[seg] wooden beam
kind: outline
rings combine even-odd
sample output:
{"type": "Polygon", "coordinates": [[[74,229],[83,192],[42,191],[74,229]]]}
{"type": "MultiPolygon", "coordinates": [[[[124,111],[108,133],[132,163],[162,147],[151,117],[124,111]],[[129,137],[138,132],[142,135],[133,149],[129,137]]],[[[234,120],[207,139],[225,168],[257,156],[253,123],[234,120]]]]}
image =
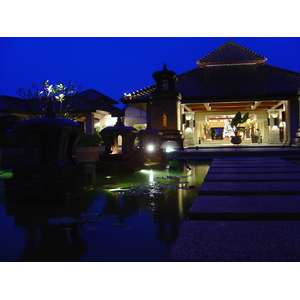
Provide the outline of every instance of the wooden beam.
{"type": "Polygon", "coordinates": [[[203,103],[203,104],[205,107],[207,111],[211,111],[212,108],[209,106],[209,103],[203,103]]]}
{"type": "Polygon", "coordinates": [[[192,109],[185,104],[183,104],[183,108],[188,111],[190,112],[193,111],[192,109]]]}
{"type": "Polygon", "coordinates": [[[271,100],[269,101],[245,101],[237,102],[239,101],[227,102],[222,102],[200,103],[193,103],[185,104],[187,108],[191,111],[198,112],[213,112],[244,111],[250,111],[248,110],[255,111],[265,111],[268,109],[275,108],[282,104],[282,101],[275,100],[271,100]]]}
{"type": "Polygon", "coordinates": [[[272,109],[276,109],[278,106],[283,105],[283,101],[280,101],[280,102],[273,106],[272,109]]]}
{"type": "Polygon", "coordinates": [[[256,108],[263,102],[261,101],[255,101],[253,106],[251,106],[251,110],[256,110],[256,108]]]}

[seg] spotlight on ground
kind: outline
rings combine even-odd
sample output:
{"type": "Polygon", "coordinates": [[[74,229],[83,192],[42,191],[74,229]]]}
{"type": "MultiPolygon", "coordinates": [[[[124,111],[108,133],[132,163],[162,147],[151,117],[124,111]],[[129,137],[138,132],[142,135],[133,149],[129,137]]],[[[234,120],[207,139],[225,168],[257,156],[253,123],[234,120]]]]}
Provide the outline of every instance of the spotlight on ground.
{"type": "Polygon", "coordinates": [[[171,147],[168,147],[164,150],[168,153],[175,151],[175,149],[171,147]]]}
{"type": "Polygon", "coordinates": [[[147,146],[147,149],[149,152],[153,152],[155,148],[152,144],[151,144],[147,146]]]}

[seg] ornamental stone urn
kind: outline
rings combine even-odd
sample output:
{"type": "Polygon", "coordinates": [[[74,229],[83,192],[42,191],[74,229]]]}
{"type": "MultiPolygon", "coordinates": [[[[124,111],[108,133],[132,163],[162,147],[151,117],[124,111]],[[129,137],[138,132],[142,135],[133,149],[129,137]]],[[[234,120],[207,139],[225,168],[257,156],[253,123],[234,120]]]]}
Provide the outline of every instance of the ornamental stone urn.
{"type": "Polygon", "coordinates": [[[23,163],[12,169],[13,176],[5,181],[5,192],[6,196],[22,201],[24,200],[49,202],[53,203],[62,201],[81,194],[92,187],[92,174],[86,172],[85,165],[77,160],[74,154],[76,145],[78,141],[83,133],[83,128],[74,121],[57,117],[49,105],[45,115],[41,118],[34,118],[25,120],[21,122],[14,128],[13,132],[19,140],[23,147],[24,153],[23,163]],[[35,150],[31,142],[35,139],[37,145],[35,150]],[[64,161],[65,149],[67,154],[68,162],[64,161]]]}
{"type": "Polygon", "coordinates": [[[153,129],[152,128],[150,122],[148,122],[147,128],[143,130],[140,130],[138,134],[139,144],[139,151],[143,164],[145,167],[149,166],[160,165],[161,167],[165,165],[166,161],[166,154],[160,146],[160,141],[163,133],[157,130],[153,129]]]}
{"type": "Polygon", "coordinates": [[[153,129],[152,128],[150,123],[148,123],[147,128],[143,130],[140,130],[138,134],[139,144],[140,149],[143,150],[147,150],[147,147],[151,145],[152,147],[153,145],[153,151],[154,151],[160,148],[159,144],[162,134],[162,133],[157,130],[153,129]]]}
{"type": "Polygon", "coordinates": [[[77,123],[71,120],[58,117],[49,106],[43,117],[39,118],[32,118],[22,121],[14,128],[13,132],[22,145],[24,152],[24,157],[23,164],[26,165],[33,164],[56,165],[64,165],[64,153],[66,147],[66,152],[69,163],[74,164],[78,163],[75,154],[75,148],[84,131],[84,129],[77,123]],[[34,160],[34,151],[32,143],[32,137],[36,138],[37,146],[37,160],[34,160]]]}

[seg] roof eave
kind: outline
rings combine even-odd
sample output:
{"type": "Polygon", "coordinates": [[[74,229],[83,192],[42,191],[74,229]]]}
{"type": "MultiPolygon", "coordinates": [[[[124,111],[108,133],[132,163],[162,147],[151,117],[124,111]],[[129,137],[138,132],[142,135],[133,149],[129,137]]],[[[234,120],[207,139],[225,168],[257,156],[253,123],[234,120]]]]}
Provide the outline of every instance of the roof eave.
{"type": "Polygon", "coordinates": [[[205,66],[222,65],[236,65],[247,64],[245,65],[252,64],[262,64],[266,63],[266,60],[257,60],[253,61],[237,61],[219,62],[197,62],[197,64],[199,67],[201,66],[205,66]]]}
{"type": "Polygon", "coordinates": [[[263,101],[266,100],[293,100],[297,99],[297,94],[295,93],[287,93],[281,94],[275,93],[277,94],[260,94],[238,95],[233,95],[211,96],[203,96],[187,97],[183,97],[181,101],[182,104],[193,103],[198,103],[217,102],[228,102],[228,100],[233,101],[240,101],[259,100],[263,101]]]}

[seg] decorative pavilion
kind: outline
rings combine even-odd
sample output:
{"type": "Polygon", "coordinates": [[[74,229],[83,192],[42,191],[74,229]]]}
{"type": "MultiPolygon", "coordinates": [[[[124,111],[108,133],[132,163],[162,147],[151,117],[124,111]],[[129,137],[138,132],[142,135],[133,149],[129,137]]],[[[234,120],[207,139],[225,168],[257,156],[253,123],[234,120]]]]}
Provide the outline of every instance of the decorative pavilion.
{"type": "MultiPolygon", "coordinates": [[[[169,110],[167,106],[162,107],[164,118],[170,120],[179,116],[179,129],[186,146],[198,145],[203,141],[208,142],[213,139],[229,139],[230,133],[229,122],[239,110],[243,114],[249,112],[249,119],[243,131],[243,138],[251,140],[256,134],[258,129],[261,133],[263,142],[271,144],[283,143],[290,144],[299,127],[299,103],[300,73],[295,72],[273,66],[267,64],[267,58],[256,53],[236,43],[229,41],[197,61],[197,67],[187,72],[177,75],[176,80],[172,79],[174,84],[174,90],[178,92],[177,101],[179,103],[177,111],[169,110]]],[[[169,86],[168,80],[163,80],[163,86],[157,83],[130,94],[126,94],[119,100],[128,107],[128,111],[136,115],[138,110],[146,112],[154,106],[159,107],[160,103],[156,102],[158,89],[168,92],[169,86]]],[[[163,129],[164,119],[150,118],[153,129],[163,129]]],[[[159,101],[170,102],[171,106],[173,102],[162,94],[159,101]]],[[[149,113],[140,113],[140,117],[148,115],[149,123],[149,113]]],[[[130,118],[130,113],[126,115],[130,118]]]]}

